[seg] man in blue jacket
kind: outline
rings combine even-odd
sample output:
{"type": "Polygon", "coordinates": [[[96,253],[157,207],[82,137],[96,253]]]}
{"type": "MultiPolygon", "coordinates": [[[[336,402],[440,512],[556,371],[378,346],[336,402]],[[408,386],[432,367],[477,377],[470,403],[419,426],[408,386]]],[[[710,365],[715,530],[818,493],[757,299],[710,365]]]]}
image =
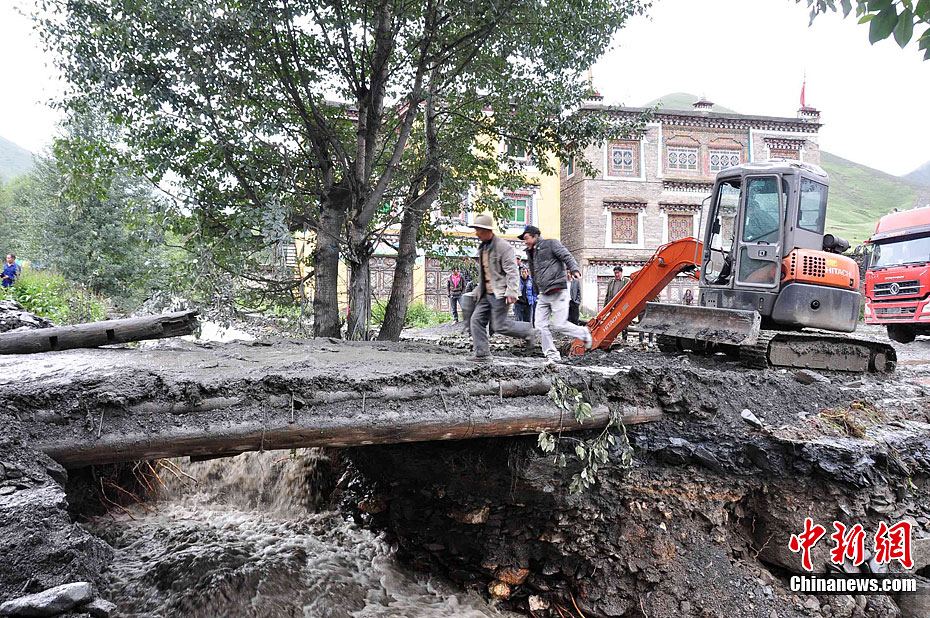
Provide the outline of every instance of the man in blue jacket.
{"type": "Polygon", "coordinates": [[[11,287],[14,283],[20,271],[20,266],[16,262],[16,258],[14,254],[7,254],[2,273],[2,287],[11,287]]]}
{"type": "Polygon", "coordinates": [[[520,296],[514,306],[514,310],[515,318],[519,321],[532,323],[536,302],[537,295],[534,286],[532,277],[529,270],[526,266],[521,266],[520,271],[520,296]]]}
{"type": "Polygon", "coordinates": [[[568,280],[565,271],[570,272],[573,279],[579,279],[581,275],[577,262],[560,241],[553,239],[542,239],[540,229],[530,224],[519,237],[525,244],[531,273],[537,294],[537,299],[534,326],[540,331],[541,346],[546,357],[552,361],[561,361],[561,356],[554,343],[550,328],[560,334],[584,341],[586,347],[590,347],[592,339],[590,331],[585,327],[568,322],[569,302],[568,280]]]}

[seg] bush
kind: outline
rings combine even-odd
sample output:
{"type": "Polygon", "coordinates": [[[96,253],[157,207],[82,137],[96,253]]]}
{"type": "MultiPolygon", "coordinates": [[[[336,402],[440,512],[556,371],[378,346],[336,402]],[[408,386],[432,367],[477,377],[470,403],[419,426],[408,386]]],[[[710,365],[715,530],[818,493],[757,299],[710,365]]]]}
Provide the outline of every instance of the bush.
{"type": "MultiPolygon", "coordinates": [[[[405,321],[405,327],[420,328],[434,326],[451,321],[451,315],[445,312],[435,310],[424,303],[420,302],[416,302],[408,306],[405,321]]],[[[379,325],[383,323],[387,302],[375,301],[372,305],[371,311],[372,315],[372,322],[379,325]]]]}
{"type": "Polygon", "coordinates": [[[21,304],[27,311],[46,318],[59,325],[64,325],[103,320],[106,316],[106,305],[102,299],[78,286],[70,284],[63,276],[53,273],[23,269],[12,287],[1,289],[0,298],[13,300],[21,304]]]}

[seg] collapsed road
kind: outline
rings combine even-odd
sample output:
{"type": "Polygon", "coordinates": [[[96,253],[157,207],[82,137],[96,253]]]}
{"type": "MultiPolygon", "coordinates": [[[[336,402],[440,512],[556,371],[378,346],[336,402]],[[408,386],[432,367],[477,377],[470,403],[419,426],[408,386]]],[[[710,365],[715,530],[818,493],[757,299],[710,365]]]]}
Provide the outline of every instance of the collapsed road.
{"type": "MultiPolygon", "coordinates": [[[[68,463],[69,474],[36,447],[71,456],[91,456],[93,442],[130,435],[132,450],[154,443],[153,454],[191,430],[229,438],[235,418],[267,428],[293,426],[313,416],[344,420],[363,413],[391,428],[423,418],[485,418],[505,409],[527,415],[552,405],[544,391],[555,375],[575,384],[596,410],[613,410],[647,422],[625,428],[635,452],[628,468],[612,457],[594,487],[578,495],[568,492],[574,464],[561,468],[537,448],[535,436],[367,445],[363,442],[401,442],[396,433],[372,431],[331,457],[336,483],[328,499],[362,524],[385,533],[406,563],[481,591],[511,609],[538,616],[602,616],[903,617],[927,616],[926,596],[800,596],[788,590],[787,575],[800,569],[798,555],[788,550],[788,538],[803,529],[804,519],[858,523],[873,532],[879,521],[907,520],[914,524],[915,572],[927,577],[930,560],[930,341],[900,348],[896,374],[868,376],[744,369],[737,363],[691,355],[666,356],[647,346],[630,345],[555,368],[527,359],[503,355],[493,367],[471,367],[443,346],[411,342],[397,344],[270,340],[254,344],[199,345],[170,341],[151,348],[61,352],[20,358],[4,366],[0,410],[5,426],[0,485],[0,601],[73,581],[89,581],[106,591],[120,588],[107,567],[114,554],[132,549],[108,544],[68,517],[66,496],[77,496],[90,475],[68,463]]],[[[221,597],[210,597],[217,579],[229,578],[227,588],[248,588],[234,571],[211,575],[211,585],[184,598],[186,616],[215,616],[221,597]]],[[[246,442],[238,435],[199,453],[212,456],[256,447],[253,426],[246,442]]],[[[828,545],[822,542],[814,551],[816,571],[826,568],[828,545]]],[[[229,605],[226,615],[279,615],[229,605]]],[[[115,446],[102,459],[126,456],[115,446]]],[[[80,506],[72,499],[72,515],[81,520],[80,506]]]]}

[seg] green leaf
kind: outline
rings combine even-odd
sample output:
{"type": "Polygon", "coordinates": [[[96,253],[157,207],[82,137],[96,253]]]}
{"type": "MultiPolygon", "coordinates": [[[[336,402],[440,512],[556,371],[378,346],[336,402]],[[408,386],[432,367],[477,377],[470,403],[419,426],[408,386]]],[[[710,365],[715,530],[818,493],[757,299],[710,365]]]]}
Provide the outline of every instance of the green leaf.
{"type": "Polygon", "coordinates": [[[898,17],[895,8],[892,6],[880,11],[872,21],[871,19],[870,28],[869,39],[872,44],[885,39],[892,34],[898,21],[898,17]]]}
{"type": "Polygon", "coordinates": [[[873,20],[873,18],[877,15],[873,14],[865,14],[858,20],[858,24],[864,24],[869,22],[873,20]]]}
{"type": "Polygon", "coordinates": [[[851,12],[852,8],[851,0],[841,0],[841,4],[844,18],[848,16],[851,12]]]}
{"type": "Polygon", "coordinates": [[[894,0],[867,0],[867,7],[869,11],[876,12],[887,9],[892,6],[894,0]]]}
{"type": "Polygon", "coordinates": [[[582,445],[578,444],[580,445],[576,445],[575,450],[576,455],[579,459],[584,460],[587,453],[585,448],[582,445]]]}
{"type": "Polygon", "coordinates": [[[895,40],[901,48],[905,47],[911,39],[913,35],[914,20],[914,16],[909,7],[905,9],[899,17],[897,25],[894,31],[894,36],[895,40]]]}
{"type": "Polygon", "coordinates": [[[919,19],[926,20],[930,19],[930,0],[918,0],[914,12],[919,19]]]}
{"type": "Polygon", "coordinates": [[[921,51],[930,48],[930,29],[926,30],[918,40],[918,47],[921,51]]]}

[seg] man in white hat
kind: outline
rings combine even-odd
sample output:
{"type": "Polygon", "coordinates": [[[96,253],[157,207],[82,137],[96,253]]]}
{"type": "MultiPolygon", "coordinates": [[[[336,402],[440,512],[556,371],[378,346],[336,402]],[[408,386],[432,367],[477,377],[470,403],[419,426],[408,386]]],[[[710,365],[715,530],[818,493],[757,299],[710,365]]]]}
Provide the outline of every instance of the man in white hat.
{"type": "Polygon", "coordinates": [[[525,339],[531,347],[536,344],[536,332],[528,322],[515,322],[509,313],[509,306],[516,303],[520,295],[519,276],[514,248],[505,240],[495,235],[491,215],[482,214],[475,217],[471,225],[480,241],[479,256],[478,281],[474,291],[475,304],[470,323],[475,355],[469,359],[478,362],[487,362],[491,360],[487,328],[490,323],[495,333],[525,339]]]}

